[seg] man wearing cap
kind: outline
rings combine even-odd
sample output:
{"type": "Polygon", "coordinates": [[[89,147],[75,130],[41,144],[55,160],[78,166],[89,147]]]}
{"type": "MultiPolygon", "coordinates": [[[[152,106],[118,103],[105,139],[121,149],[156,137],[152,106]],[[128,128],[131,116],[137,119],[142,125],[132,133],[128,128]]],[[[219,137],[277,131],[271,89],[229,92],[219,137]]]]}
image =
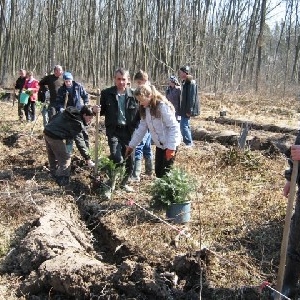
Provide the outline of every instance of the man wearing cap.
{"type": "Polygon", "coordinates": [[[199,115],[200,111],[198,95],[198,90],[196,82],[190,74],[190,66],[184,66],[180,68],[179,73],[180,78],[182,81],[182,87],[180,107],[180,114],[181,118],[180,123],[181,132],[183,139],[183,141],[187,147],[192,147],[193,143],[190,124],[190,117],[199,115]]]}
{"type": "Polygon", "coordinates": [[[85,90],[82,85],[74,81],[73,78],[72,74],[70,72],[65,72],[63,75],[64,84],[59,88],[57,95],[56,102],[56,108],[57,112],[61,112],[69,106],[76,107],[79,111],[83,105],[87,105],[89,103],[89,99],[88,94],[85,90]]]}
{"type": "MultiPolygon", "coordinates": [[[[55,111],[57,93],[59,88],[62,86],[63,82],[62,76],[63,72],[63,68],[59,65],[55,65],[54,68],[54,73],[46,76],[40,80],[39,84],[40,88],[40,90],[45,92],[47,90],[46,87],[48,88],[50,94],[50,98],[48,108],[43,110],[44,127],[48,122],[55,114],[56,110],[55,111]]],[[[43,102],[45,101],[45,97],[39,97],[39,101],[43,102]]]]}
{"type": "MultiPolygon", "coordinates": [[[[85,90],[82,85],[74,81],[71,72],[64,72],[63,77],[64,83],[59,89],[57,95],[56,103],[56,107],[57,113],[61,113],[68,107],[75,107],[78,111],[85,105],[89,105],[89,98],[88,94],[85,90]]],[[[66,140],[66,146],[69,152],[71,153],[73,149],[73,140],[69,139],[71,140],[66,140]]],[[[87,144],[89,140],[88,133],[85,129],[83,132],[87,144]]]]}

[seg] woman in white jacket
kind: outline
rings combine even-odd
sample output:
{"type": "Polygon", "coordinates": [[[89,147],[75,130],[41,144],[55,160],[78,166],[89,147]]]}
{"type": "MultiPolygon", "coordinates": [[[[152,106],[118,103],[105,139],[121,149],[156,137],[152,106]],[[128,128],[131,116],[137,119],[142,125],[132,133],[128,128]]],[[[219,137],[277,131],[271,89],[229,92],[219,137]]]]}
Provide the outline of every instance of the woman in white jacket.
{"type": "Polygon", "coordinates": [[[140,112],[141,120],[137,129],[133,134],[133,135],[126,150],[126,155],[130,155],[135,147],[141,142],[148,129],[149,129],[153,141],[156,146],[155,157],[155,172],[157,177],[160,178],[166,174],[174,162],[177,148],[181,141],[180,127],[176,119],[174,106],[167,99],[167,98],[157,91],[153,85],[142,85],[135,90],[134,94],[140,105],[140,112]]]}

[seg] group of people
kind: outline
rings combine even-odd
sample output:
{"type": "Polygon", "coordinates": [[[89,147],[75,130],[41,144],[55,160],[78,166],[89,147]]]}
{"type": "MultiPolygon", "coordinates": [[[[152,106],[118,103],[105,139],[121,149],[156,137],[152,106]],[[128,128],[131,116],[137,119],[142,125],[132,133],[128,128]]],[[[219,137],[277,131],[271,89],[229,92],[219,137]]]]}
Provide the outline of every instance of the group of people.
{"type": "MultiPolygon", "coordinates": [[[[114,76],[114,85],[101,91],[100,106],[89,106],[89,97],[82,85],[74,81],[71,73],[63,71],[61,66],[55,65],[53,74],[48,75],[38,82],[31,71],[20,70],[20,76],[16,82],[15,87],[20,93],[24,90],[30,91],[30,98],[28,104],[24,105],[18,102],[18,114],[21,121],[24,117],[23,109],[27,120],[35,120],[35,103],[38,98],[39,89],[47,88],[49,92],[49,103],[47,109],[43,111],[44,119],[44,135],[48,157],[50,172],[60,186],[68,185],[69,181],[72,150],[68,148],[75,141],[77,148],[89,167],[95,167],[90,155],[87,127],[97,113],[105,117],[106,134],[111,158],[115,164],[124,164],[126,171],[121,186],[126,191],[134,191],[128,184],[129,180],[140,180],[142,166],[141,161],[145,157],[145,170],[147,175],[151,175],[153,169],[152,142],[156,146],[155,155],[155,175],[159,178],[166,174],[174,162],[177,151],[182,139],[186,147],[192,147],[193,143],[190,125],[190,118],[199,114],[199,105],[197,84],[191,75],[189,66],[180,67],[179,74],[181,82],[174,75],[169,78],[169,84],[165,95],[158,91],[150,82],[147,73],[140,70],[134,76],[135,89],[131,87],[129,71],[122,68],[116,70],[114,76]]],[[[298,189],[296,204],[290,230],[288,251],[282,293],[291,298],[297,289],[297,283],[300,277],[300,193],[298,189]]],[[[291,148],[291,158],[295,160],[300,160],[300,135],[298,135],[295,144],[291,148]]],[[[285,176],[287,180],[284,189],[284,195],[288,197],[290,190],[290,183],[293,164],[290,160],[290,169],[286,171],[285,176]]],[[[300,175],[297,181],[300,186],[300,175]]]]}
{"type": "MultiPolygon", "coordinates": [[[[178,147],[182,140],[188,148],[193,146],[190,124],[190,117],[199,114],[199,104],[196,84],[190,74],[189,66],[180,67],[179,74],[183,84],[180,84],[176,76],[171,76],[165,95],[159,92],[150,82],[147,73],[141,70],[134,75],[135,88],[131,87],[129,71],[122,68],[116,70],[114,76],[114,85],[101,91],[100,106],[89,106],[89,97],[82,85],[74,81],[71,72],[63,72],[61,65],[56,65],[52,74],[46,76],[39,81],[33,78],[33,74],[20,69],[20,76],[17,80],[15,88],[19,90],[19,94],[25,89],[33,90],[27,105],[22,105],[19,100],[18,112],[22,120],[21,110],[24,109],[26,120],[35,120],[35,103],[38,99],[38,94],[41,90],[49,92],[47,110],[43,109],[44,125],[44,133],[49,164],[51,174],[60,186],[69,184],[72,147],[74,141],[80,153],[90,167],[95,166],[89,155],[89,141],[87,129],[94,115],[98,113],[105,118],[106,135],[110,152],[110,158],[115,164],[125,164],[125,176],[120,186],[127,191],[134,191],[127,183],[131,180],[140,180],[143,157],[145,161],[145,174],[151,176],[153,171],[153,156],[151,146],[153,142],[156,146],[154,171],[157,177],[163,177],[174,162],[178,147]]],[[[41,96],[40,102],[46,101],[41,96]]]]}

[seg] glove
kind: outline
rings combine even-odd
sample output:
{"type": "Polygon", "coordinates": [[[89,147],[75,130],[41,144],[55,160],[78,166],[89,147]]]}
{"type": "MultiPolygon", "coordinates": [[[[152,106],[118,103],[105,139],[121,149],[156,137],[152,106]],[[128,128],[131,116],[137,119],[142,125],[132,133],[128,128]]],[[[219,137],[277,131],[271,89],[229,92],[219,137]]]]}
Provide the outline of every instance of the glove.
{"type": "Polygon", "coordinates": [[[128,146],[126,146],[125,157],[126,158],[132,154],[133,150],[134,149],[128,146]]]}
{"type": "Polygon", "coordinates": [[[166,149],[166,160],[168,161],[175,157],[175,150],[166,149]]]}
{"type": "Polygon", "coordinates": [[[95,167],[95,163],[91,160],[87,160],[87,163],[88,167],[92,168],[95,167]]]}
{"type": "Polygon", "coordinates": [[[60,108],[60,113],[62,113],[65,109],[64,108],[60,108]]]}

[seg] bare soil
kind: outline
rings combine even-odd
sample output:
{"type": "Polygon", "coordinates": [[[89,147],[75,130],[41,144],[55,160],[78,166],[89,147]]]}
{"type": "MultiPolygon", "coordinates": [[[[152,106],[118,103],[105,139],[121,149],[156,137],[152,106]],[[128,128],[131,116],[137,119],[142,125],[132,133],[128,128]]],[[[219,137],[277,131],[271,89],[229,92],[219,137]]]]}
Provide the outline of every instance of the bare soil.
{"type": "MultiPolygon", "coordinates": [[[[190,149],[180,147],[176,160],[176,164],[195,176],[198,186],[192,202],[191,221],[185,224],[163,223],[161,219],[166,220],[165,211],[155,211],[150,205],[149,189],[154,179],[143,175],[141,182],[133,184],[135,192],[130,194],[118,189],[110,201],[105,200],[98,191],[92,171],[86,167],[76,151],[73,157],[71,182],[69,186],[61,189],[48,174],[46,153],[43,139],[41,115],[36,124],[17,122],[17,109],[10,100],[0,101],[0,186],[0,299],[199,299],[201,294],[202,299],[270,299],[270,288],[259,289],[265,280],[275,286],[279,262],[279,256],[286,204],[281,192],[284,184],[283,172],[286,166],[285,152],[294,141],[298,122],[297,100],[291,99],[273,99],[236,94],[232,95],[207,95],[202,97],[202,114],[192,120],[195,147],[190,149]],[[241,121],[250,123],[246,151],[240,151],[237,146],[241,130],[241,121]],[[225,108],[226,116],[220,119],[218,114],[225,108]]],[[[106,138],[103,131],[99,136],[103,156],[108,154],[106,138]]],[[[92,141],[95,135],[95,124],[89,130],[92,141]]]]}

